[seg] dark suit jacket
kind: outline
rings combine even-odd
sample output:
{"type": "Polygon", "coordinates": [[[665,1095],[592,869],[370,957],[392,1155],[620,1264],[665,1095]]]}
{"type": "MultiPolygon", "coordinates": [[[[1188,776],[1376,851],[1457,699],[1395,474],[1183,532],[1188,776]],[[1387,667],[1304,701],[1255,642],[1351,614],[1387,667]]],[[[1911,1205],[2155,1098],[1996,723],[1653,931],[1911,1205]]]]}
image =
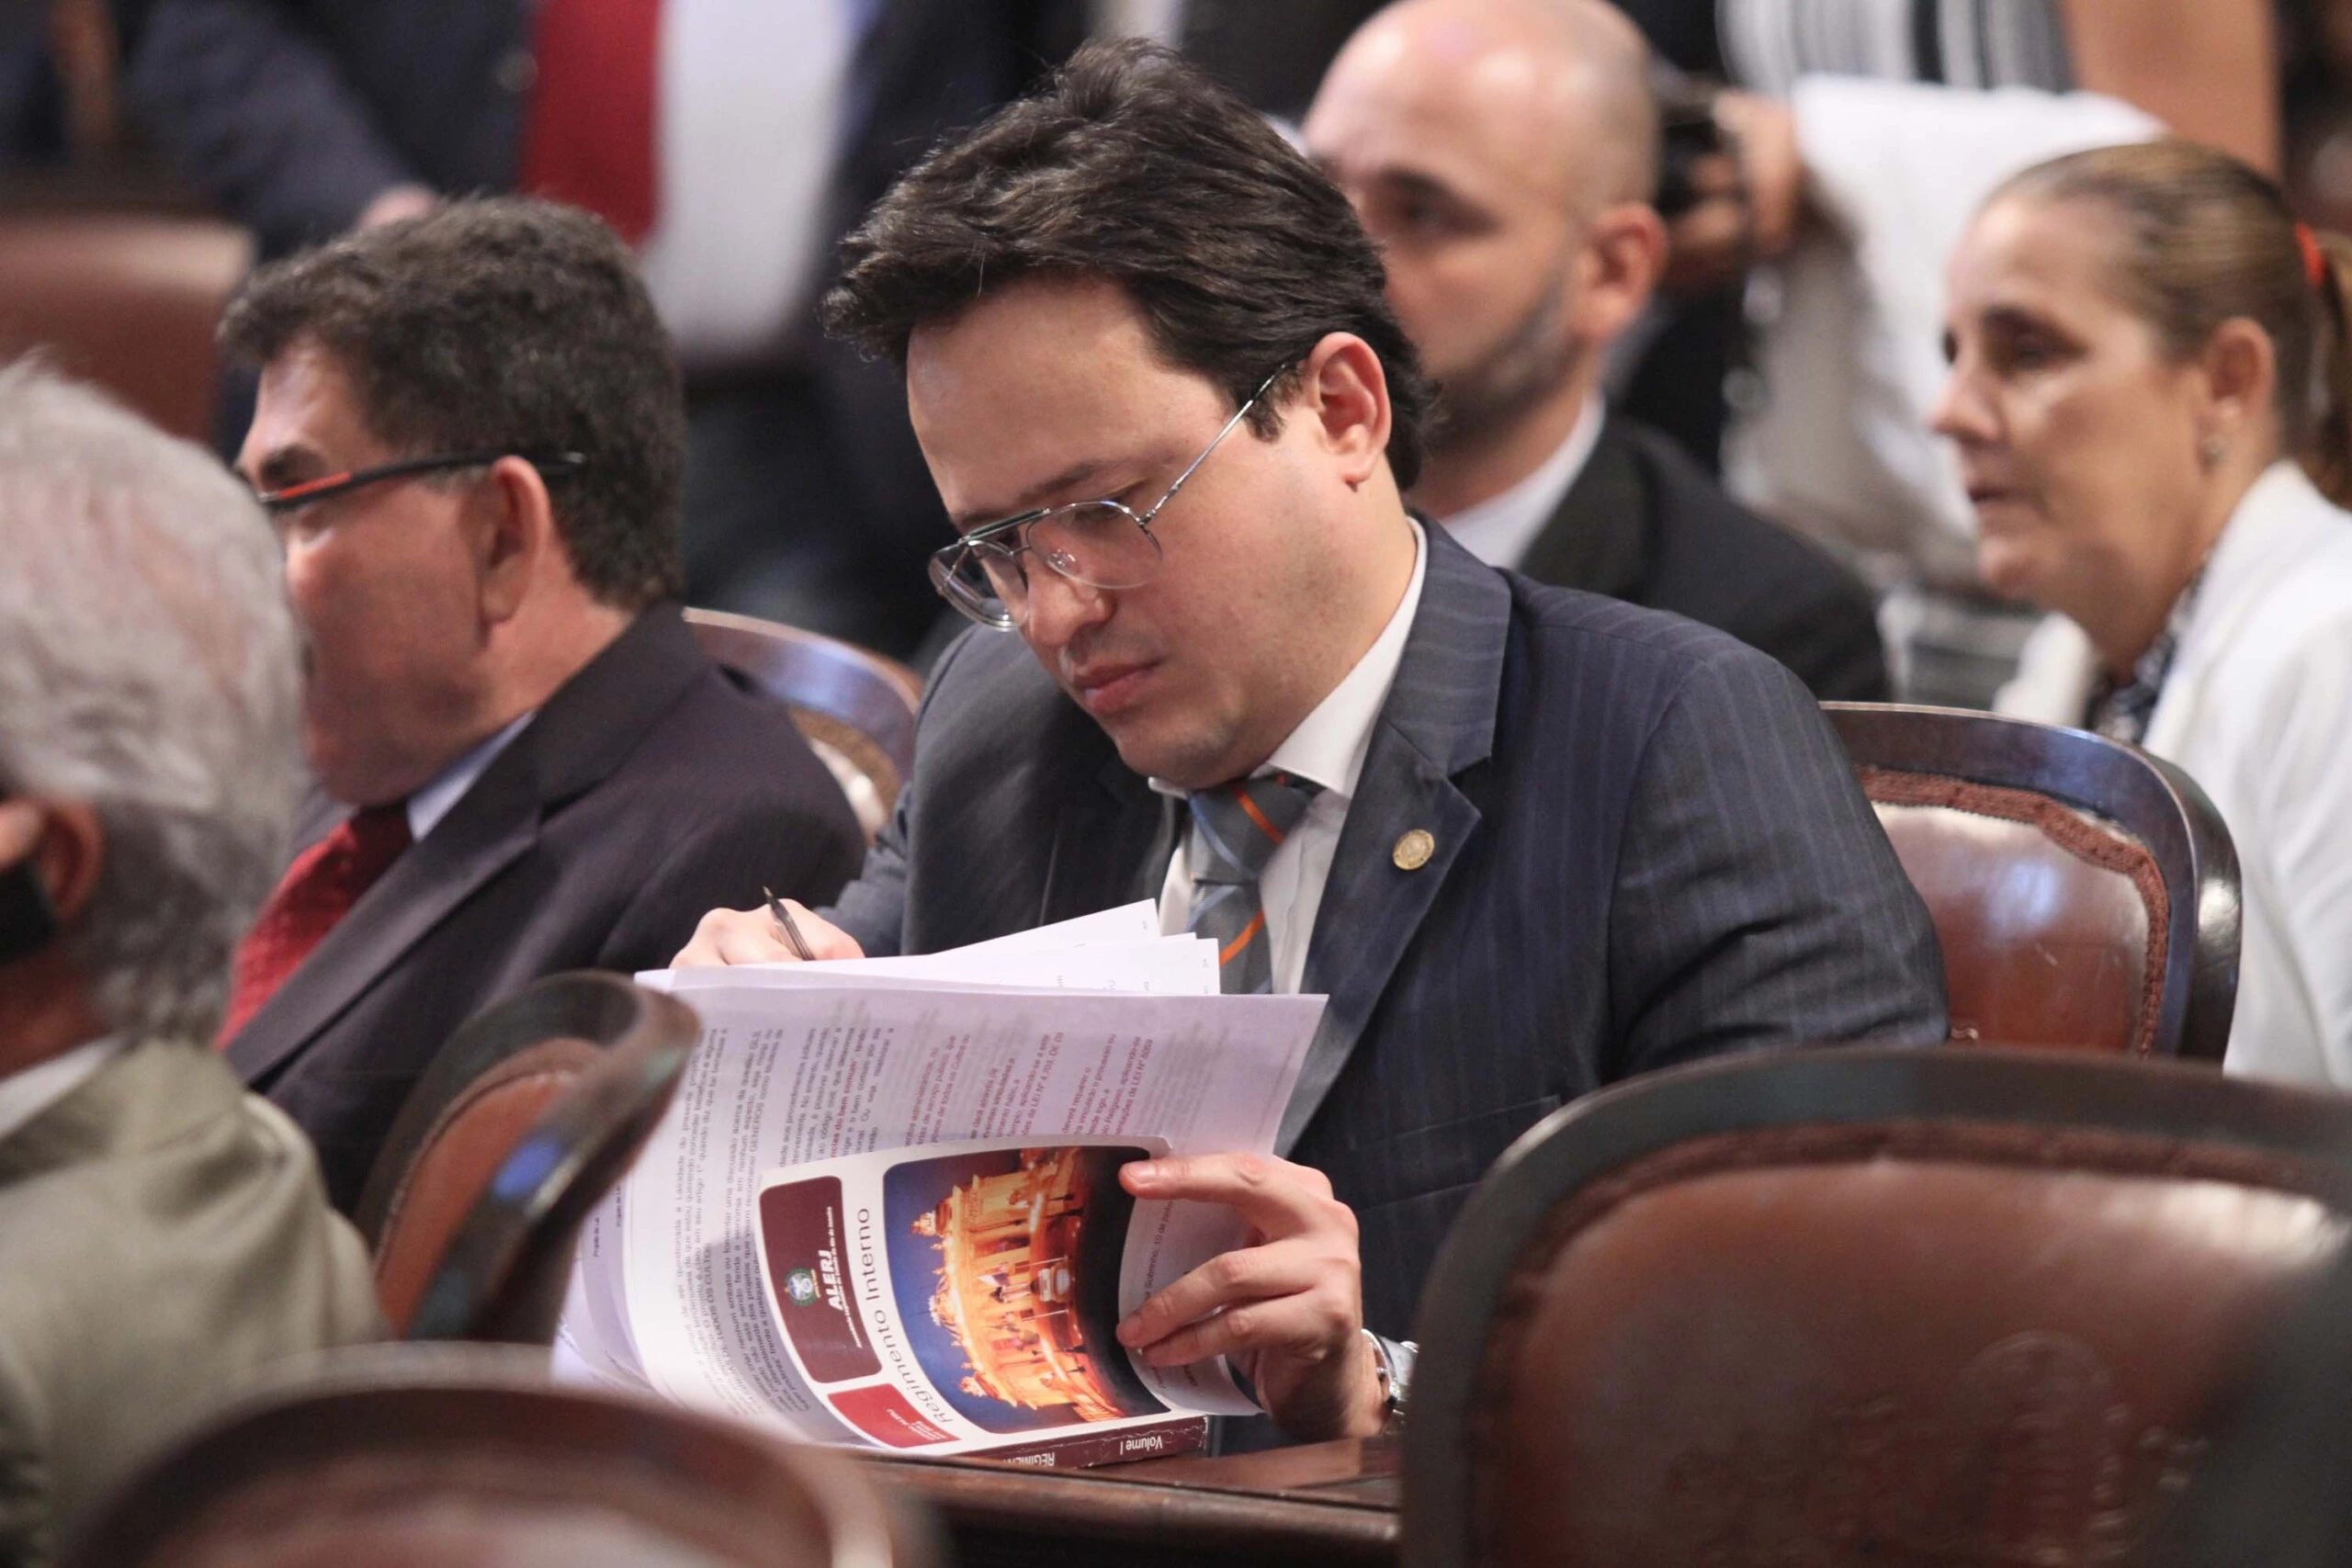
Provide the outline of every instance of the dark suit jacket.
{"type": "MultiPolygon", "coordinates": [[[[1946,1032],[1940,960],[1932,927],[1813,700],[1781,666],[1708,627],[1490,570],[1433,529],[1422,600],[1344,825],[1309,945],[1305,988],[1331,998],[1281,1136],[1292,1157],[1323,1169],[1359,1216],[1367,1322],[1400,1337],[1442,1235],[1484,1169],[1516,1135],[1565,1100],[1630,1074],[1723,1052],[1863,1037],[1930,1043],[1946,1032]],[[1435,837],[1435,854],[1410,872],[1391,859],[1399,835],[1418,827],[1435,837]]],[[[1017,637],[974,633],[943,656],[926,697],[914,773],[895,818],[831,916],[875,954],[933,951],[1157,895],[1174,843],[1175,809],[1120,762],[1107,737],[1050,682],[1017,637]]]]}
{"type": "MultiPolygon", "coordinates": [[[[332,1201],[348,1213],[401,1102],[445,1039],[470,1015],[542,976],[584,966],[628,973],[666,964],[710,908],[754,905],[763,885],[813,903],[831,897],[855,869],[863,838],[836,782],[805,745],[782,705],[743,691],[702,653],[673,606],[653,608],[557,693],[433,829],[396,862],[227,1046],[230,1064],[301,1124],[317,1144],[332,1201]]],[[[314,841],[345,815],[321,802],[304,837],[314,841]]]]}
{"type": "Polygon", "coordinates": [[[1518,569],[1539,581],[1591,592],[1680,615],[1724,630],[1786,664],[1822,700],[1884,701],[1891,694],[1871,593],[1860,579],[1817,547],[1740,506],[1720,490],[1674,442],[1614,413],[1607,418],[1595,449],[1518,569]]]}

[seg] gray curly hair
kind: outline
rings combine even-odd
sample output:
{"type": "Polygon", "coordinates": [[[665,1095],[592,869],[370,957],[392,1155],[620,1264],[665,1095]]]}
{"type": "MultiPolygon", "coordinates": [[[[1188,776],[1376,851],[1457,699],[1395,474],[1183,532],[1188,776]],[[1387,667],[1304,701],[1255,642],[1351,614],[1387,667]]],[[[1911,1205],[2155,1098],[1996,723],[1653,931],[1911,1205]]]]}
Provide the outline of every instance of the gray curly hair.
{"type": "Polygon", "coordinates": [[[93,902],[66,935],[107,1026],[141,1036],[206,1038],[217,1026],[225,1000],[229,955],[280,865],[300,780],[296,647],[274,537],[247,491],[200,446],[165,435],[100,393],[32,362],[0,367],[0,790],[85,802],[100,815],[107,840],[93,902]]]}

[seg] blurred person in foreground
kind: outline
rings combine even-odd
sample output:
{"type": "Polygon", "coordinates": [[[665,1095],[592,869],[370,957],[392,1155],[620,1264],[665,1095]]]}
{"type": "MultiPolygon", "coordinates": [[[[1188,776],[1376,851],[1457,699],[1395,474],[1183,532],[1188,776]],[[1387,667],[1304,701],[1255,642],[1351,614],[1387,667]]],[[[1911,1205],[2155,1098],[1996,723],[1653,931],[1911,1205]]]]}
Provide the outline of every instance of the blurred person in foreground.
{"type": "Polygon", "coordinates": [[[683,416],[675,367],[629,254],[600,220],[553,203],[508,197],[449,204],[264,267],[230,305],[221,333],[231,354],[260,370],[257,410],[239,463],[276,525],[302,645],[302,741],[320,786],[300,818],[296,858],[238,953],[235,990],[221,1037],[232,1065],[312,1134],[335,1202],[348,1211],[406,1093],[447,1034],[478,1010],[547,974],[586,966],[628,973],[662,964],[713,902],[752,900],[764,886],[816,900],[830,897],[856,869],[864,840],[840,787],[798,735],[786,706],[748,690],[703,654],[678,608],[683,416]]]}
{"type": "MultiPolygon", "coordinates": [[[[1496,570],[1408,513],[1401,496],[1419,479],[1428,387],[1385,299],[1379,257],[1340,193],[1254,112],[1160,49],[1133,43],[1083,50],[1052,85],[918,165],[853,236],[830,320],[903,367],[912,419],[959,536],[940,547],[933,581],[977,626],[944,655],[926,700],[912,780],[858,880],[810,931],[820,956],[931,952],[1153,897],[1165,930],[1215,939],[1227,992],[1326,993],[1329,1001],[1271,1157],[1224,1154],[1127,1166],[1122,1179],[1137,1196],[1231,1204],[1258,1235],[1139,1306],[1120,1339],[1162,1365],[1235,1354],[1276,1422],[1302,1439],[1371,1433],[1410,1381],[1402,1334],[1443,1233],[1484,1170],[1513,1138],[1565,1100],[1630,1075],[1716,1054],[1866,1037],[1932,1043],[1946,1028],[1937,939],[1815,702],[1786,668],[1716,630],[1496,570]]],[[[767,913],[708,915],[682,964],[788,958],[767,913]]]]}
{"type": "Polygon", "coordinates": [[[2059,613],[2035,632],[2001,710],[2096,729],[2181,764],[2206,788],[2232,831],[2243,876],[2245,923],[2236,1013],[2226,1061],[2231,1070],[2352,1088],[2352,358],[2346,335],[2346,245],[2300,226],[2270,180],[2220,152],[2173,140],[2077,153],[2032,167],[1999,187],[1951,258],[1947,345],[1952,369],[1933,427],[1954,442],[1980,529],[1979,570],[1988,587],[2059,613]]]}
{"type": "Polygon", "coordinates": [[[65,1525],[169,1427],[273,1360],[379,1333],[370,1267],[356,1234],[327,1207],[310,1145],[277,1110],[246,1093],[204,1043],[221,1015],[231,944],[269,886],[294,805],[295,653],[273,549],[253,502],[202,449],[166,437],[95,392],[24,364],[0,375],[0,1562],[47,1562],[65,1525]]]}
{"type": "Polygon", "coordinates": [[[1646,310],[1666,256],[1666,228],[1648,200],[1657,181],[1658,116],[1647,85],[1647,50],[1634,26],[1600,0],[1402,0],[1369,20],[1337,58],[1304,122],[1306,148],[1346,193],[1384,256],[1391,301],[1439,389],[1424,469],[1408,498],[1487,564],[1687,616],[1726,631],[1785,663],[1822,699],[1884,700],[1889,694],[1871,594],[1858,578],[1818,548],[1738,506],[1670,439],[1604,407],[1601,381],[1611,346],[1646,310]]]}

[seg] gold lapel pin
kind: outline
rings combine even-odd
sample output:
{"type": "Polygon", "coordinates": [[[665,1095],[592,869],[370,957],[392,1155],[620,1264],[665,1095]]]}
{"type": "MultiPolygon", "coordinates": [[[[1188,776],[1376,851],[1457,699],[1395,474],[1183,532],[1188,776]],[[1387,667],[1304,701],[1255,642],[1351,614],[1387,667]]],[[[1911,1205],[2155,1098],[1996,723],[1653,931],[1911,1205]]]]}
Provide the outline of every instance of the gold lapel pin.
{"type": "Polygon", "coordinates": [[[1393,863],[1399,869],[1407,872],[1417,870],[1428,863],[1434,852],[1435,844],[1432,835],[1424,829],[1417,828],[1405,832],[1396,840],[1392,852],[1393,863]]]}

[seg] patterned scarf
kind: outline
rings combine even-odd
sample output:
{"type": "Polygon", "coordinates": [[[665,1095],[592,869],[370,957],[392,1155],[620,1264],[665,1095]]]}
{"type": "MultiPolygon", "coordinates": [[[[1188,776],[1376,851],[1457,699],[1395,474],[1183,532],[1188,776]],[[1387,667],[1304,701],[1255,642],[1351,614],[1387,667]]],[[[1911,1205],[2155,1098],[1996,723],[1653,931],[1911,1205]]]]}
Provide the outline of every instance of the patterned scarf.
{"type": "Polygon", "coordinates": [[[2162,630],[2134,662],[2129,680],[2120,681],[2103,670],[2091,692],[2085,727],[2109,739],[2141,746],[2181,641],[2188,626],[2202,578],[2202,570],[2177,596],[2162,630]]]}

